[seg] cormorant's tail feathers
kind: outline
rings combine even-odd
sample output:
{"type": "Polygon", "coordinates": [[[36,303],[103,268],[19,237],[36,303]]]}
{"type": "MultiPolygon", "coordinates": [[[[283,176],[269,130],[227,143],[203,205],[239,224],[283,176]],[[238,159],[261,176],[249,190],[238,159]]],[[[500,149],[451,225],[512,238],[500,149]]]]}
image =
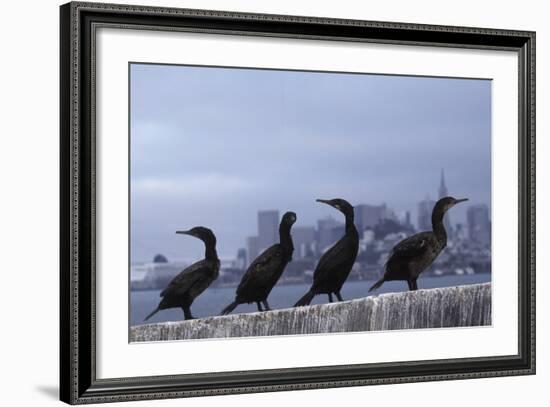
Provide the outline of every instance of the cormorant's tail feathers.
{"type": "Polygon", "coordinates": [[[237,307],[238,303],[235,301],[234,301],[222,310],[221,315],[226,315],[230,313],[237,307]]]}
{"type": "Polygon", "coordinates": [[[305,306],[310,304],[315,294],[312,290],[310,290],[301,298],[300,298],[294,306],[294,307],[305,306]]]}
{"type": "Polygon", "coordinates": [[[384,282],[384,277],[382,277],[369,289],[369,293],[370,292],[380,287],[384,282]]]}
{"type": "Polygon", "coordinates": [[[158,307],[153,311],[146,317],[145,316],[144,322],[151,318],[154,315],[159,311],[160,311],[160,307],[158,307]]]}

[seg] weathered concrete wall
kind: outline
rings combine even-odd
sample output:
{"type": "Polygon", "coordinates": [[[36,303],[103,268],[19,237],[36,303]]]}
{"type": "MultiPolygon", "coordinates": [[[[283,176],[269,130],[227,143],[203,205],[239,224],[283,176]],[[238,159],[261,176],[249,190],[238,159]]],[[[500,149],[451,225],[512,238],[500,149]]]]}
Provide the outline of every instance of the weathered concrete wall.
{"type": "Polygon", "coordinates": [[[283,309],[260,313],[253,313],[211,317],[188,321],[157,323],[131,327],[131,341],[151,341],[277,335],[386,330],[491,325],[491,283],[471,285],[385,294],[337,303],[316,305],[306,307],[283,309]]]}

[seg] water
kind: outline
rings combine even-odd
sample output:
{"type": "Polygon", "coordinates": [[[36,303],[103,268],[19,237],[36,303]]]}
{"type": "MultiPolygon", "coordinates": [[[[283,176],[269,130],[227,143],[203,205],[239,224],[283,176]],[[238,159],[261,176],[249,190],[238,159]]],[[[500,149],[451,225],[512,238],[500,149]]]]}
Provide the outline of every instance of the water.
{"type": "MultiPolygon", "coordinates": [[[[218,315],[224,307],[234,300],[236,287],[227,288],[209,288],[200,296],[196,299],[191,308],[194,317],[202,317],[218,315]]],[[[130,303],[131,309],[130,321],[131,325],[142,324],[146,315],[156,308],[160,299],[159,294],[161,290],[150,290],[148,291],[133,291],[130,295],[130,303]]],[[[488,273],[460,276],[426,277],[418,279],[419,289],[426,288],[447,287],[459,285],[482,283],[491,281],[491,275],[488,273]]],[[[269,304],[273,309],[291,307],[311,286],[307,284],[281,285],[274,287],[268,299],[269,304]]],[[[346,282],[342,290],[342,295],[345,300],[364,297],[369,295],[368,290],[375,281],[361,281],[359,282],[346,282]]],[[[183,313],[181,309],[167,309],[159,312],[146,322],[162,322],[183,320],[183,313]]],[[[376,295],[382,293],[404,291],[408,290],[407,283],[403,281],[386,282],[377,290],[371,294],[376,295]]],[[[234,310],[232,314],[251,312],[257,312],[256,304],[241,304],[234,310]]],[[[318,295],[313,299],[312,304],[327,303],[328,299],[327,295],[318,295]]]]}

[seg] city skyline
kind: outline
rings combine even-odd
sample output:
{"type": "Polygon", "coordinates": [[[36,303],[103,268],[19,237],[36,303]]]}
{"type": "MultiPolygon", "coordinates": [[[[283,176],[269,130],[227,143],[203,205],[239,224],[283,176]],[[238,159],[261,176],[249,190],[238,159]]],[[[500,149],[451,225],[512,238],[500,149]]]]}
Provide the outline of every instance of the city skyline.
{"type": "MultiPolygon", "coordinates": [[[[238,249],[246,246],[246,238],[257,234],[257,214],[259,210],[295,211],[298,218],[295,227],[316,226],[318,220],[331,216],[340,222],[339,212],[315,202],[317,198],[344,198],[356,206],[362,204],[376,206],[385,204],[400,216],[409,210],[412,223],[417,224],[417,204],[428,195],[437,200],[442,167],[449,194],[491,207],[491,81],[485,80],[237,69],[131,64],[131,191],[131,261],[150,261],[155,254],[162,253],[169,258],[199,258],[203,253],[202,242],[174,234],[175,230],[201,225],[211,227],[218,237],[218,253],[225,257],[235,257],[238,249]]],[[[466,223],[466,208],[455,208],[451,216],[452,222],[466,223]]]]}
{"type": "MultiPolygon", "coordinates": [[[[247,237],[238,248],[234,254],[229,253],[221,258],[238,261],[242,251],[246,252],[246,266],[265,249],[279,241],[278,232],[279,223],[282,215],[280,210],[275,209],[261,210],[257,212],[258,223],[257,227],[258,233],[247,237]],[[276,223],[272,217],[270,224],[264,229],[272,229],[263,234],[260,220],[265,213],[275,217],[276,223]],[[265,235],[269,233],[269,239],[265,235]]],[[[334,243],[343,233],[345,223],[343,219],[337,219],[338,213],[334,216],[328,213],[324,218],[319,218],[315,224],[294,226],[291,231],[294,245],[299,257],[303,257],[300,253],[302,242],[306,241],[321,240],[320,246],[325,248],[334,243]],[[330,231],[331,235],[325,237],[326,244],[322,244],[324,237],[316,235],[322,230],[330,231]],[[341,228],[334,234],[334,229],[341,228]]],[[[468,237],[475,243],[490,243],[491,235],[491,217],[489,207],[485,204],[479,203],[465,204],[466,218],[465,222],[456,222],[449,227],[449,223],[445,222],[447,231],[454,230],[459,226],[465,228],[468,237]],[[481,230],[476,228],[486,223],[486,228],[481,230]]],[[[420,223],[410,222],[416,232],[431,230],[431,206],[429,210],[430,217],[428,221],[430,226],[422,227],[420,223]]],[[[388,210],[391,215],[396,215],[386,203],[375,205],[361,203],[354,207],[356,211],[358,206],[367,206],[375,209],[383,207],[388,210]]],[[[424,199],[416,204],[430,203],[435,204],[435,200],[424,199]]],[[[371,224],[366,228],[359,228],[360,233],[368,229],[372,230],[376,224],[371,224]]],[[[407,216],[403,217],[395,217],[400,223],[407,222],[407,216]]],[[[174,256],[171,260],[191,259],[188,257],[174,256]]],[[[159,255],[165,257],[164,253],[158,252],[155,257],[159,255]]],[[[392,219],[392,217],[382,217],[380,219],[392,219]]],[[[143,259],[138,262],[151,261],[143,259]]],[[[356,214],[355,224],[358,225],[356,214]]]]}
{"type": "MultiPolygon", "coordinates": [[[[258,220],[256,227],[258,233],[247,236],[237,248],[235,253],[224,253],[221,257],[228,259],[236,259],[239,251],[244,249],[247,253],[248,260],[253,259],[269,246],[278,242],[278,229],[280,220],[283,213],[278,209],[259,209],[255,215],[258,220]],[[270,239],[260,239],[262,228],[260,218],[267,214],[272,216],[276,214],[277,221],[272,220],[266,223],[265,228],[270,230],[270,239]],[[250,250],[251,246],[255,248],[250,250]]],[[[431,230],[431,212],[437,200],[428,195],[413,205],[413,210],[404,210],[397,213],[385,201],[379,204],[359,203],[355,205],[355,222],[359,230],[363,229],[358,221],[358,209],[365,206],[375,210],[384,208],[401,221],[409,215],[409,220],[417,232],[431,230]],[[419,220],[422,218],[421,211],[425,211],[427,215],[424,221],[419,220]],[[418,208],[427,204],[422,210],[418,208]],[[415,223],[412,219],[416,219],[415,223]]],[[[472,208],[484,213],[480,216],[485,216],[490,224],[491,220],[491,208],[485,203],[471,202],[461,207],[464,213],[463,218],[451,223],[449,212],[445,216],[444,221],[447,231],[460,225],[465,227],[468,232],[468,236],[472,237],[470,230],[471,217],[480,215],[472,215],[472,208]]],[[[333,210],[334,213],[328,213],[310,224],[296,224],[291,231],[296,248],[299,248],[300,234],[304,229],[315,232],[322,228],[319,224],[328,223],[335,227],[341,227],[343,231],[344,220],[340,213],[333,210]]],[[[192,256],[177,255],[170,258],[179,260],[196,258],[192,256]]],[[[149,262],[152,259],[145,259],[133,260],[133,262],[149,262]]],[[[331,236],[325,240],[331,243],[337,240],[331,236]]],[[[197,258],[202,256],[200,248],[194,252],[198,254],[197,258]]],[[[485,242],[488,238],[484,236],[480,239],[485,242]]],[[[161,250],[154,253],[165,255],[161,250]]],[[[370,228],[375,225],[369,224],[370,228]]]]}
{"type": "MultiPolygon", "coordinates": [[[[246,237],[235,253],[228,253],[220,257],[228,259],[238,259],[239,251],[246,250],[247,264],[269,246],[278,242],[278,228],[282,214],[279,209],[261,209],[256,212],[257,222],[256,229],[258,233],[246,237]]],[[[359,203],[355,205],[355,222],[359,230],[363,231],[366,227],[362,227],[360,208],[365,207],[379,213],[380,218],[390,218],[395,217],[401,221],[409,217],[407,221],[411,223],[417,232],[431,229],[431,212],[436,201],[432,199],[429,195],[415,204],[416,210],[404,211],[404,216],[397,215],[390,205],[385,202],[375,205],[367,203],[359,203]],[[423,211],[427,216],[423,218],[423,211]],[[416,218],[416,222],[411,221],[416,218]]],[[[463,221],[450,222],[450,212],[445,215],[444,222],[448,231],[460,225],[466,228],[469,238],[477,242],[487,242],[490,238],[491,207],[484,203],[471,202],[461,207],[465,213],[463,221]],[[481,223],[489,222],[489,238],[483,230],[481,237],[475,237],[472,230],[473,218],[478,218],[481,223]]],[[[295,225],[291,232],[295,247],[300,258],[301,242],[315,240],[317,236],[313,236],[322,229],[328,230],[332,227],[344,227],[344,219],[339,219],[339,212],[334,211],[318,219],[312,224],[295,225]],[[304,238],[304,233],[309,236],[304,238]]],[[[438,199],[446,195],[448,191],[444,177],[444,169],[442,169],[438,193],[438,199]]],[[[332,235],[332,230],[330,237],[324,236],[326,244],[333,244],[338,238],[332,235]]],[[[194,258],[186,256],[173,256],[172,259],[181,260],[194,258]]],[[[371,228],[376,225],[376,222],[366,220],[365,225],[371,228]]],[[[326,246],[323,242],[323,237],[319,237],[321,246],[326,246]]],[[[147,262],[151,259],[141,259],[135,262],[147,262]]],[[[160,252],[156,254],[165,254],[160,252]]]]}
{"type": "MultiPolygon", "coordinates": [[[[415,225],[411,220],[411,214],[408,210],[405,216],[397,216],[390,206],[385,203],[378,205],[373,205],[361,203],[355,206],[355,222],[362,241],[364,232],[368,230],[374,231],[383,221],[391,220],[404,227],[412,226],[411,233],[431,230],[431,213],[436,201],[426,198],[418,203],[418,220],[415,225]]],[[[306,250],[322,252],[336,242],[344,233],[344,222],[331,215],[318,219],[315,225],[306,225],[294,226],[291,232],[295,249],[295,255],[299,258],[304,258],[306,250]],[[303,247],[313,243],[318,244],[319,248],[303,247]]],[[[458,222],[451,224],[449,213],[444,216],[444,223],[451,242],[457,229],[465,230],[472,243],[482,245],[489,245],[491,241],[491,219],[489,206],[482,203],[472,203],[465,205],[466,215],[466,223],[458,222]]],[[[257,235],[247,237],[245,247],[239,248],[246,251],[249,263],[268,247],[279,242],[277,230],[281,215],[278,210],[260,210],[258,214],[258,231],[257,235]]],[[[448,195],[442,170],[441,182],[439,188],[439,199],[448,195]]]]}
{"type": "MultiPolygon", "coordinates": [[[[379,279],[388,255],[399,241],[420,231],[412,225],[410,213],[403,217],[397,217],[392,209],[385,204],[380,205],[358,204],[354,210],[361,216],[354,218],[359,232],[359,248],[349,281],[367,281],[379,279]]],[[[447,248],[425,272],[425,276],[438,276],[467,275],[491,273],[491,222],[488,205],[474,203],[467,206],[467,224],[457,223],[454,227],[446,226],[447,236],[447,248]]],[[[292,261],[278,283],[282,285],[291,284],[306,284],[310,282],[313,271],[321,256],[342,237],[345,231],[345,224],[329,216],[318,220],[316,225],[300,226],[293,227],[291,232],[294,249],[292,261]]],[[[241,280],[245,271],[258,255],[272,245],[278,243],[277,230],[281,215],[277,209],[257,212],[257,234],[246,239],[246,248],[239,248],[235,256],[221,257],[221,277],[216,286],[231,286],[236,287],[241,280]]],[[[153,263],[135,264],[136,267],[146,267],[149,272],[143,275],[144,268],[134,276],[132,286],[134,290],[154,289],[162,286],[168,276],[172,278],[182,265],[186,260],[173,258],[171,262],[161,255],[156,255],[153,263]]],[[[435,204],[434,201],[424,200],[419,203],[419,223],[425,222],[427,213],[426,204],[435,204]]],[[[441,182],[439,190],[441,196],[446,193],[445,183],[441,182]]]]}

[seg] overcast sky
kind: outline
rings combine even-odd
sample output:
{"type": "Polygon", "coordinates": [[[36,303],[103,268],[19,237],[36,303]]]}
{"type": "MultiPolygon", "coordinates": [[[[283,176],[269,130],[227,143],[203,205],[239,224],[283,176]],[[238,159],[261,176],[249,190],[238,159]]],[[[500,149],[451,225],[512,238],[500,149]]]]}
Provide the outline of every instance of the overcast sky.
{"type": "MultiPolygon", "coordinates": [[[[203,255],[203,245],[193,238],[174,234],[176,230],[201,225],[211,227],[218,237],[218,251],[221,256],[232,257],[248,236],[256,234],[258,209],[294,210],[298,216],[297,226],[314,225],[317,219],[331,215],[340,220],[340,214],[330,207],[315,202],[316,198],[345,198],[355,205],[361,203],[379,204],[384,202],[398,213],[409,210],[416,225],[418,202],[426,197],[437,198],[440,170],[444,169],[450,195],[470,198],[471,203],[491,204],[491,81],[481,80],[219,68],[132,64],[131,70],[131,261],[151,260],[154,254],[163,252],[169,259],[197,258],[203,255]]],[[[451,211],[452,223],[465,221],[466,206],[459,205],[451,211]]]]}

